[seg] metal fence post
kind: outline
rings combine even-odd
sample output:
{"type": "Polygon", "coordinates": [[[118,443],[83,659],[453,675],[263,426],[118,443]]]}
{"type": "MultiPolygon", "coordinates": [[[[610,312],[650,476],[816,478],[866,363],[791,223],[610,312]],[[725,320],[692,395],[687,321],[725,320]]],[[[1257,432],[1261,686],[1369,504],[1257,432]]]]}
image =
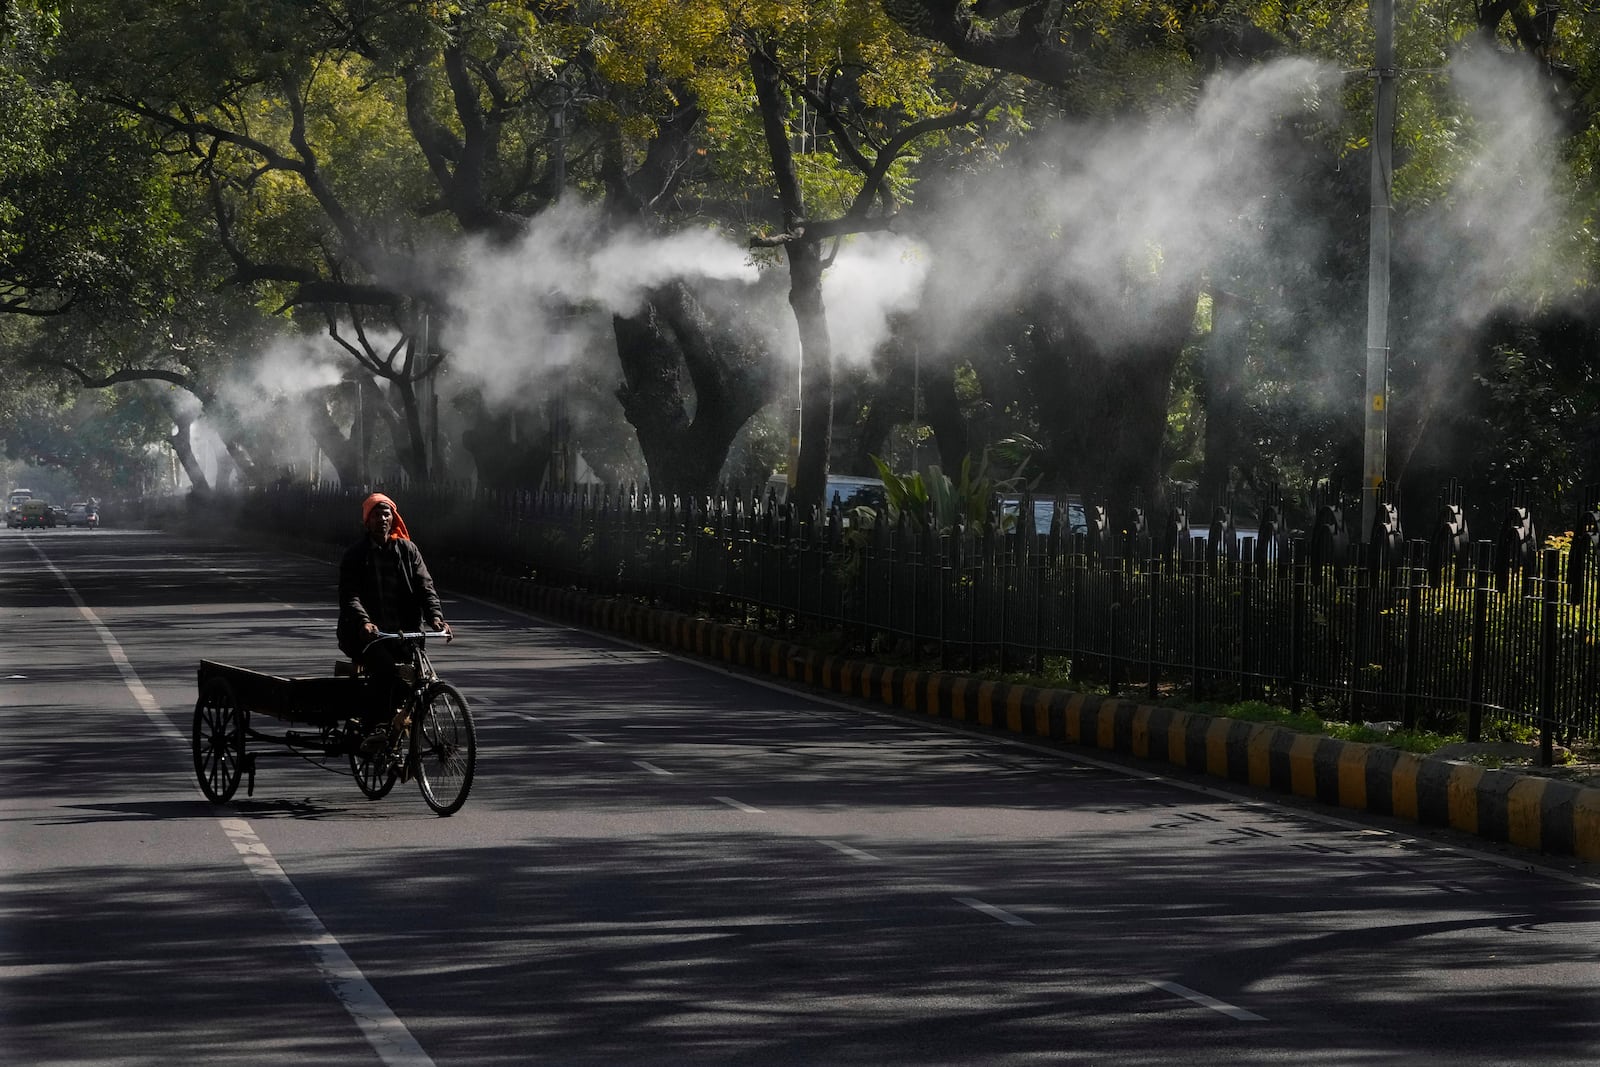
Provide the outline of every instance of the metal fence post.
{"type": "Polygon", "coordinates": [[[1302,710],[1304,698],[1304,685],[1302,677],[1303,630],[1309,572],[1305,541],[1297,537],[1291,544],[1291,607],[1289,625],[1289,658],[1290,710],[1297,714],[1302,710]]]}
{"type": "Polygon", "coordinates": [[[1029,560],[1032,585],[1033,628],[1032,633],[1032,669],[1035,674],[1042,674],[1044,670],[1044,599],[1046,582],[1053,563],[1053,555],[1048,549],[1042,554],[1031,554],[1029,560]],[[1033,561],[1037,555],[1037,564],[1033,561]]]}
{"type": "Polygon", "coordinates": [[[1481,740],[1484,705],[1483,698],[1490,585],[1494,571],[1494,541],[1480,539],[1476,544],[1472,569],[1473,590],[1468,689],[1468,712],[1467,741],[1475,743],[1481,740]]]}
{"type": "Polygon", "coordinates": [[[1427,579],[1426,560],[1427,542],[1419,540],[1410,542],[1406,560],[1406,579],[1407,611],[1404,641],[1404,675],[1402,689],[1402,722],[1405,729],[1414,730],[1417,724],[1417,705],[1420,656],[1421,598],[1427,579]]]}
{"type": "MultiPolygon", "coordinates": [[[[1381,677],[1372,681],[1374,699],[1371,703],[1362,698],[1371,670],[1377,622],[1373,606],[1377,593],[1378,571],[1369,568],[1369,561],[1379,558],[1380,549],[1376,543],[1351,545],[1356,560],[1350,570],[1353,609],[1350,636],[1350,710],[1353,720],[1359,721],[1373,708],[1380,706],[1378,699],[1382,692],[1381,677]],[[1373,615],[1371,626],[1367,621],[1373,615]]],[[[1378,712],[1373,718],[1387,718],[1378,712]]]]}
{"type": "Polygon", "coordinates": [[[1252,699],[1258,696],[1258,681],[1256,673],[1256,656],[1253,605],[1253,598],[1257,567],[1254,560],[1254,545],[1242,550],[1238,568],[1240,579],[1238,608],[1239,612],[1240,660],[1239,691],[1241,699],[1252,699]]]}
{"type": "Polygon", "coordinates": [[[1161,567],[1151,566],[1146,577],[1148,595],[1147,630],[1147,696],[1153,701],[1158,697],[1158,662],[1157,647],[1160,613],[1160,600],[1162,593],[1162,571],[1161,567]]]}
{"type": "Polygon", "coordinates": [[[1540,766],[1550,767],[1553,763],[1553,747],[1556,718],[1555,698],[1556,692],[1556,671],[1558,659],[1558,611],[1561,597],[1558,550],[1548,549],[1543,552],[1542,585],[1539,705],[1540,747],[1540,766]]]}
{"type": "Polygon", "coordinates": [[[960,574],[954,530],[949,534],[939,533],[939,670],[950,670],[950,612],[954,595],[955,575],[960,574]]]}
{"type": "Polygon", "coordinates": [[[1179,567],[1187,571],[1187,592],[1189,599],[1189,616],[1190,628],[1189,655],[1191,667],[1191,696],[1196,701],[1203,699],[1204,686],[1201,656],[1202,639],[1201,635],[1204,618],[1203,598],[1213,593],[1216,581],[1214,566],[1203,560],[1193,560],[1185,564],[1180,562],[1179,567]]]}
{"type": "Polygon", "coordinates": [[[1008,672],[1012,658],[1009,654],[1011,638],[1011,593],[1015,571],[1015,558],[1008,548],[1009,537],[991,521],[985,526],[986,558],[985,573],[998,576],[996,593],[999,603],[999,669],[1003,673],[1008,672]]]}
{"type": "Polygon", "coordinates": [[[1111,595],[1109,607],[1109,618],[1107,652],[1107,682],[1109,695],[1115,697],[1119,691],[1117,646],[1118,642],[1121,604],[1125,579],[1121,567],[1111,571],[1111,595]]]}

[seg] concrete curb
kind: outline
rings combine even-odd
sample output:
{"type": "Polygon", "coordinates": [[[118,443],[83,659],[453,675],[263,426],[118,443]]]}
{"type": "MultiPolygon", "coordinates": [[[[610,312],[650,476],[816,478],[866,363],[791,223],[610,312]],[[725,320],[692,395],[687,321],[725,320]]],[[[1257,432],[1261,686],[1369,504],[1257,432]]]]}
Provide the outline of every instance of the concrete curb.
{"type": "Polygon", "coordinates": [[[525,609],[845,695],[936,718],[988,727],[1024,736],[1144,758],[1341,807],[1440,826],[1550,854],[1600,861],[1600,788],[1417,755],[1386,747],[1298,733],[1275,725],[1232,720],[1113,698],[849,660],[743,629],[623,600],[538,585],[531,581],[468,571],[459,575],[494,598],[525,609]]]}

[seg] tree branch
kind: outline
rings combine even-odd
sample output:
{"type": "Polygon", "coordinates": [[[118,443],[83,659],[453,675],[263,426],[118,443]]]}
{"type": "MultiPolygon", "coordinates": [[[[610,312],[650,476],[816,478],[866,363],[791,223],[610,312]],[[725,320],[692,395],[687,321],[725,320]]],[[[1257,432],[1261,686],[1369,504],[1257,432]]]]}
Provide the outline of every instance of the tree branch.
{"type": "Polygon", "coordinates": [[[35,302],[38,290],[19,282],[5,281],[0,283],[0,314],[10,314],[32,317],[51,317],[65,314],[71,310],[77,299],[77,293],[68,292],[61,301],[46,307],[37,306],[35,302]]]}
{"type": "MultiPolygon", "coordinates": [[[[885,13],[911,35],[942,44],[956,57],[982,67],[1019,74],[1051,86],[1062,86],[1080,73],[1085,61],[1050,31],[1049,19],[1021,18],[1011,30],[999,33],[976,25],[963,0],[879,0],[885,13]]],[[[1015,3],[985,5],[986,12],[998,7],[1044,7],[1050,0],[1021,0],[1015,3]]]]}

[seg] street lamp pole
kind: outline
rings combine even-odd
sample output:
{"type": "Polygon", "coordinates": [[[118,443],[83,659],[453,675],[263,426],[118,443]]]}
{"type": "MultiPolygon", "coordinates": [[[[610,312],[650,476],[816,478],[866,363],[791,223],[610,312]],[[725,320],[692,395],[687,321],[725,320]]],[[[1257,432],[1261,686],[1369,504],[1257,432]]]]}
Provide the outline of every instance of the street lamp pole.
{"type": "Polygon", "coordinates": [[[1394,0],[1375,0],[1372,10],[1376,33],[1375,65],[1371,73],[1376,83],[1371,161],[1371,204],[1369,222],[1369,272],[1365,394],[1364,398],[1365,424],[1361,523],[1357,538],[1363,543],[1369,540],[1386,480],[1389,348],[1388,319],[1390,292],[1390,225],[1392,208],[1393,140],[1396,87],[1394,48],[1394,0]]]}

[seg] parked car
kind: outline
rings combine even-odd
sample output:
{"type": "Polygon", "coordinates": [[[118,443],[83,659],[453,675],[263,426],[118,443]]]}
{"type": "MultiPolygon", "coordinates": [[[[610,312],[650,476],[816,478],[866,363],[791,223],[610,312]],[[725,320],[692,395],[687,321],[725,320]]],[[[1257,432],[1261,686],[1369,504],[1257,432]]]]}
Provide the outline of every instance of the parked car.
{"type": "MultiPolygon", "coordinates": [[[[845,510],[858,506],[869,506],[881,512],[886,509],[886,494],[882,480],[875,477],[831,474],[827,475],[824,496],[825,505],[831,506],[836,502],[845,510]]],[[[780,503],[786,499],[788,486],[785,476],[775,475],[768,482],[768,489],[780,503]]]]}
{"type": "Polygon", "coordinates": [[[85,502],[77,502],[70,505],[67,511],[66,524],[70,527],[98,528],[99,523],[98,509],[85,502]]]}
{"type": "MultiPolygon", "coordinates": [[[[1065,539],[1077,534],[1087,534],[1088,530],[1086,513],[1081,497],[1076,494],[1069,494],[1059,500],[1064,509],[1060,533],[1065,539]]],[[[1034,526],[1037,536],[1048,537],[1058,503],[1057,499],[1049,496],[1033,497],[1032,504],[1034,526]]],[[[1001,498],[1001,516],[1015,517],[1021,508],[1022,498],[1014,495],[1008,495],[1001,498]]]]}
{"type": "Polygon", "coordinates": [[[57,523],[55,511],[48,502],[37,499],[29,499],[17,506],[15,522],[10,525],[20,528],[34,528],[55,527],[57,523]]]}

